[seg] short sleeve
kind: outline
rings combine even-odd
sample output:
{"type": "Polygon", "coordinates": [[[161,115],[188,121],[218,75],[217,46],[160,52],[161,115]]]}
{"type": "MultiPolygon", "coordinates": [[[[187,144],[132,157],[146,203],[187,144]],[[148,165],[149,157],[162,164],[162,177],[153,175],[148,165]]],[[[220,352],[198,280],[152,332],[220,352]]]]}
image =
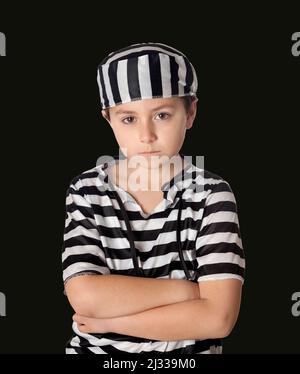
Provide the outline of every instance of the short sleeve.
{"type": "Polygon", "coordinates": [[[95,219],[94,211],[91,204],[83,192],[83,187],[81,187],[80,179],[75,183],[70,185],[66,194],[66,213],[64,234],[62,252],[62,263],[63,277],[64,285],[72,277],[85,274],[109,274],[110,271],[106,263],[105,254],[102,247],[101,240],[95,219]]]}
{"type": "Polygon", "coordinates": [[[204,206],[201,226],[196,241],[196,260],[197,264],[196,279],[199,282],[209,280],[214,280],[234,278],[241,280],[242,284],[244,283],[245,273],[245,259],[240,230],[236,199],[230,186],[226,181],[222,180],[212,187],[206,198],[204,206]]]}

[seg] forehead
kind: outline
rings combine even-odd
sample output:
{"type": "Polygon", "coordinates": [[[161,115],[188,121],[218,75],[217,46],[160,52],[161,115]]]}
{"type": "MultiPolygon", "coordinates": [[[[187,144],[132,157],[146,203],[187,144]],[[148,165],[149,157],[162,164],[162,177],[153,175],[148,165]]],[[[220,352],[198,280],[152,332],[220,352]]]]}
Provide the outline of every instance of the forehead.
{"type": "Polygon", "coordinates": [[[164,108],[164,107],[176,109],[182,106],[182,102],[181,98],[177,97],[173,97],[171,98],[159,98],[138,100],[127,103],[121,104],[110,108],[111,113],[118,114],[132,112],[138,113],[144,111],[152,111],[164,108]]]}

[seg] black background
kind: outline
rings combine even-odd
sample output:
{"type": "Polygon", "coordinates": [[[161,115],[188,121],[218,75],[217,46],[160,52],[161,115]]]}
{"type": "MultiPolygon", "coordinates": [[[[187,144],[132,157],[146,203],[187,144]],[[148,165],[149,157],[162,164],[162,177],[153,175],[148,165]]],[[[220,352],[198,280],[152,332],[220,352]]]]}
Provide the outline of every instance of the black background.
{"type": "Polygon", "coordinates": [[[0,317],[0,353],[63,353],[65,344],[71,334],[71,309],[63,292],[61,268],[61,251],[65,214],[65,193],[71,178],[95,166],[98,157],[105,154],[117,154],[118,147],[110,128],[100,115],[99,97],[96,76],[97,65],[108,53],[133,43],[151,41],[169,44],[186,54],[196,69],[199,81],[197,118],[192,129],[188,131],[182,151],[186,155],[205,155],[205,168],[220,175],[229,182],[236,196],[247,268],[240,316],[233,332],[224,341],[224,353],[299,353],[300,318],[293,317],[291,295],[300,289],[299,279],[298,218],[298,162],[297,158],[299,115],[300,59],[291,55],[291,35],[300,29],[300,24],[295,23],[297,11],[292,5],[287,9],[221,9],[217,7],[209,12],[200,8],[196,12],[192,4],[161,6],[140,3],[137,7],[114,5],[88,9],[73,5],[68,10],[20,7],[8,12],[2,8],[0,30],[7,35],[7,56],[0,59],[1,159],[1,229],[0,289],[7,296],[7,317],[0,317]]]}

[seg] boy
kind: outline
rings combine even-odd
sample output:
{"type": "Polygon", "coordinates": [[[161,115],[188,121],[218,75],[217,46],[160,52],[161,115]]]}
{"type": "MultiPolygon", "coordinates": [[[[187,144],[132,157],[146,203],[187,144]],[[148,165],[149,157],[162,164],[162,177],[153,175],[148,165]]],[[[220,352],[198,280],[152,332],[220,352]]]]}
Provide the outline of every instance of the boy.
{"type": "Polygon", "coordinates": [[[98,81],[103,115],[110,125],[126,158],[114,157],[113,162],[104,162],[74,178],[67,192],[66,205],[67,213],[62,257],[65,292],[74,311],[73,334],[66,347],[66,353],[95,353],[101,354],[124,353],[222,353],[221,339],[231,333],[238,316],[245,265],[235,198],[229,184],[220,177],[189,162],[179,152],[183,144],[186,130],[191,128],[196,114],[197,77],[193,66],[181,52],[169,46],[158,43],[138,43],[109,54],[98,67],[98,81]]]}

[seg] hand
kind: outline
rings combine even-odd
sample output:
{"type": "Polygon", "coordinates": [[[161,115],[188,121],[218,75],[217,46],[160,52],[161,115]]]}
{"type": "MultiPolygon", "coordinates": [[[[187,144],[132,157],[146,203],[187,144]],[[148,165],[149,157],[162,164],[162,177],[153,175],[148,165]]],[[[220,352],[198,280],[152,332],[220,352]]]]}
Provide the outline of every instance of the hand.
{"type": "Polygon", "coordinates": [[[75,313],[72,318],[76,323],[77,321],[79,331],[85,333],[105,333],[109,332],[108,325],[108,319],[106,318],[101,318],[103,319],[97,318],[93,318],[80,315],[75,313]]]}

